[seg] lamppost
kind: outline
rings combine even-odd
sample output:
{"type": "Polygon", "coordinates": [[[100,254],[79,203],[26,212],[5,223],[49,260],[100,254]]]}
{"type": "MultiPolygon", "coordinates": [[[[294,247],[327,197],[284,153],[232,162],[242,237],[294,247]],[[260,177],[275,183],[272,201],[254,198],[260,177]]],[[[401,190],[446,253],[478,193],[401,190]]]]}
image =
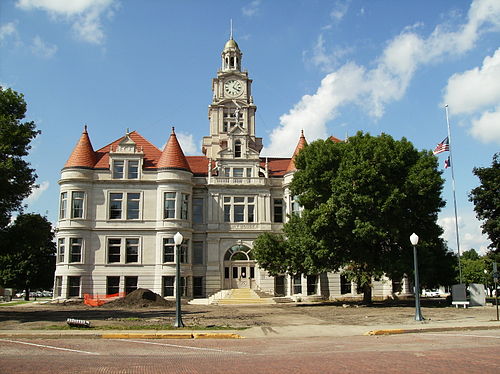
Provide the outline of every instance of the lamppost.
{"type": "Polygon", "coordinates": [[[421,313],[420,304],[420,296],[419,283],[418,270],[417,251],[416,247],[418,243],[419,237],[414,232],[410,237],[410,241],[413,246],[414,264],[414,281],[415,303],[415,321],[423,321],[424,319],[421,313]]]}
{"type": "Polygon", "coordinates": [[[183,240],[183,235],[178,231],[174,236],[175,251],[176,263],[176,275],[175,282],[176,286],[175,290],[176,294],[176,314],[174,326],[175,327],[179,328],[184,326],[181,315],[181,305],[180,276],[180,246],[183,240]]]}

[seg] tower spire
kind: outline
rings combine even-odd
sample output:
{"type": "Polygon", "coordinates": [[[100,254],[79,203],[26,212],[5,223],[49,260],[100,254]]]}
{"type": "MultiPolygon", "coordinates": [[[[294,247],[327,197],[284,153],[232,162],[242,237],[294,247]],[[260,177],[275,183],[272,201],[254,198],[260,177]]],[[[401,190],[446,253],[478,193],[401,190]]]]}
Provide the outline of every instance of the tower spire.
{"type": "Polygon", "coordinates": [[[230,20],[230,38],[232,41],[233,37],[233,22],[231,18],[230,20]]]}

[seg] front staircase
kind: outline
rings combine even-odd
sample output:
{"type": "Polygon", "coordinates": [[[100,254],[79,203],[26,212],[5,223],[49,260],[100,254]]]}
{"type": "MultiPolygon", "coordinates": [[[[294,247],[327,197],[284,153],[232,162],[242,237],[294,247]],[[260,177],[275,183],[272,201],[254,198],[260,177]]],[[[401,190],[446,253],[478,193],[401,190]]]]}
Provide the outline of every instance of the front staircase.
{"type": "Polygon", "coordinates": [[[223,298],[216,299],[212,301],[212,304],[221,305],[244,305],[267,304],[276,304],[272,297],[262,297],[257,294],[254,290],[247,288],[242,289],[238,289],[224,290],[230,292],[226,292],[223,298]]]}

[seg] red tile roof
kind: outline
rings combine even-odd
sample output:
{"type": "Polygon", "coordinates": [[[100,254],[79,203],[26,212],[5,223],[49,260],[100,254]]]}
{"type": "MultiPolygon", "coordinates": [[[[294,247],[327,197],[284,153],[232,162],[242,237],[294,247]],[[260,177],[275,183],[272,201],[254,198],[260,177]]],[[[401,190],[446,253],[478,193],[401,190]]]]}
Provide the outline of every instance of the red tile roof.
{"type": "MultiPolygon", "coordinates": [[[[145,169],[152,169],[156,168],[157,163],[161,155],[161,151],[156,147],[135,131],[128,134],[131,139],[136,143],[137,149],[138,151],[142,151],[144,154],[143,164],[145,169]]],[[[125,137],[124,136],[109,144],[96,151],[97,157],[97,163],[95,164],[95,168],[100,169],[109,169],[109,154],[110,150],[115,150],[119,144],[125,137]]]]}
{"type": "Polygon", "coordinates": [[[179,169],[191,171],[189,164],[186,158],[178,141],[173,127],[172,132],[157,164],[158,169],[166,168],[179,169]]]}
{"type": "Polygon", "coordinates": [[[78,142],[72,152],[64,167],[65,168],[77,167],[80,168],[93,168],[96,162],[96,154],[93,149],[90,139],[87,132],[87,126],[85,126],[82,134],[78,142]]]}
{"type": "Polygon", "coordinates": [[[342,140],[333,136],[330,136],[329,139],[334,142],[337,143],[343,142],[342,140]]]}
{"type": "Polygon", "coordinates": [[[285,173],[291,172],[297,170],[295,166],[295,162],[294,161],[296,156],[302,148],[303,149],[307,144],[304,134],[302,129],[298,144],[297,145],[293,154],[292,158],[291,158],[285,173]]]}

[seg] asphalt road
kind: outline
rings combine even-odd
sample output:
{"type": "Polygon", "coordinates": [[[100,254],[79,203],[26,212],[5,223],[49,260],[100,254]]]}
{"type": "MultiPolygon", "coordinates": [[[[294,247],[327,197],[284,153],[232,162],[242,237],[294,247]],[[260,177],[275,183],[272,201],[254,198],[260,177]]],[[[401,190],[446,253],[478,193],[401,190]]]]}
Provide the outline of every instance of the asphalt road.
{"type": "Polygon", "coordinates": [[[315,373],[434,373],[500,374],[500,330],[472,331],[410,334],[381,336],[354,336],[342,338],[338,337],[218,340],[117,340],[95,339],[30,339],[0,338],[0,374],[11,374],[107,373],[111,374],[148,373],[315,373]]]}

